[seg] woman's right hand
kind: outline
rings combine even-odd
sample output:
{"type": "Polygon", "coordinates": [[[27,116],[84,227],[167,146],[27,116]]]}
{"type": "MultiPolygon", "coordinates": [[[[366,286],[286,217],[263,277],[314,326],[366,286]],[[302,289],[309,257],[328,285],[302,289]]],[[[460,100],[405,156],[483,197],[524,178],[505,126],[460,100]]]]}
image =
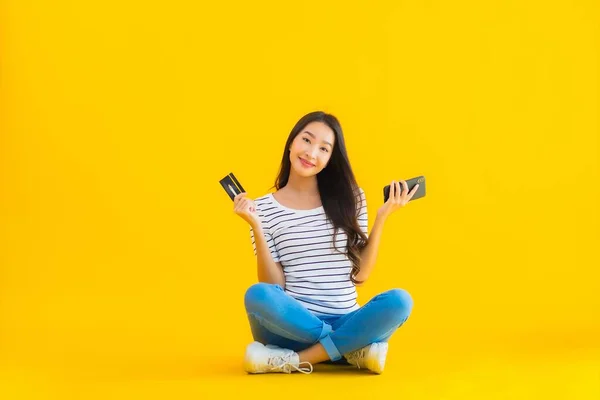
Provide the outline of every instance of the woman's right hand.
{"type": "Polygon", "coordinates": [[[260,219],[257,213],[256,208],[255,202],[253,200],[246,197],[246,192],[238,193],[234,198],[234,212],[251,225],[253,228],[260,225],[260,219]]]}

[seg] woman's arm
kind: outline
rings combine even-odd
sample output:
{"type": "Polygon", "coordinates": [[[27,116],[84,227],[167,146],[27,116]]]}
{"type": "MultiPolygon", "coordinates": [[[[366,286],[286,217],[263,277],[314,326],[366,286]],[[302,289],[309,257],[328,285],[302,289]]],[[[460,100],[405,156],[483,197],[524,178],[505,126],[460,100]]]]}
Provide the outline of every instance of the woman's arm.
{"type": "Polygon", "coordinates": [[[417,190],[420,184],[416,184],[409,193],[407,184],[405,180],[397,181],[393,180],[390,185],[390,194],[388,199],[378,211],[373,228],[369,236],[369,243],[361,252],[361,258],[360,271],[355,278],[360,281],[365,281],[370,275],[375,264],[384,224],[388,216],[406,205],[417,190]],[[399,189],[402,184],[402,190],[399,189]]]}
{"type": "Polygon", "coordinates": [[[280,262],[276,262],[274,261],[267,243],[262,226],[257,224],[252,226],[254,232],[254,236],[257,254],[257,273],[259,282],[262,282],[274,284],[278,284],[283,287],[285,287],[285,278],[282,267],[280,262]]]}
{"type": "MultiPolygon", "coordinates": [[[[362,249],[361,253],[360,272],[354,278],[359,281],[366,281],[370,275],[375,265],[384,225],[387,217],[378,213],[373,226],[369,235],[369,241],[366,247],[362,249]]],[[[359,287],[361,284],[357,284],[359,287]]]]}

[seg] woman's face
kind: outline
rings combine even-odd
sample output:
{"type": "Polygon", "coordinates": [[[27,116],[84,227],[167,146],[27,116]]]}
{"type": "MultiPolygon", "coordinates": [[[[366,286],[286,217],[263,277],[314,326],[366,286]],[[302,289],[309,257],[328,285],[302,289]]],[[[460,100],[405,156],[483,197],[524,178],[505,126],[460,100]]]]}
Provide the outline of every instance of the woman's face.
{"type": "Polygon", "coordinates": [[[290,148],[290,160],[292,169],[300,176],[312,176],[318,174],[321,170],[325,168],[331,157],[334,145],[335,135],[333,131],[328,125],[321,122],[315,121],[306,125],[294,139],[290,148]],[[303,160],[308,163],[303,163],[303,160]]]}

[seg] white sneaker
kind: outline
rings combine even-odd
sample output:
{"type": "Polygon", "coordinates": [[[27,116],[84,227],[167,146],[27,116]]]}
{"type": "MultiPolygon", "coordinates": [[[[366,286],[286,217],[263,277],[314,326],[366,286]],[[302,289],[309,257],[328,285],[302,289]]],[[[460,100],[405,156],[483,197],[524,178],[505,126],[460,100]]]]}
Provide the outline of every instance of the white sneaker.
{"type": "Polygon", "coordinates": [[[388,347],[388,342],[376,342],[357,350],[344,354],[344,356],[349,363],[358,367],[359,368],[366,368],[378,374],[382,373],[384,368],[388,347]]]}
{"type": "Polygon", "coordinates": [[[274,345],[270,345],[264,346],[261,342],[255,341],[247,346],[244,363],[244,368],[247,373],[262,373],[277,372],[290,373],[296,371],[306,374],[310,374],[313,370],[312,364],[308,362],[299,363],[299,357],[297,353],[288,349],[284,349],[274,345]],[[300,367],[301,364],[308,364],[308,367],[300,367]]]}

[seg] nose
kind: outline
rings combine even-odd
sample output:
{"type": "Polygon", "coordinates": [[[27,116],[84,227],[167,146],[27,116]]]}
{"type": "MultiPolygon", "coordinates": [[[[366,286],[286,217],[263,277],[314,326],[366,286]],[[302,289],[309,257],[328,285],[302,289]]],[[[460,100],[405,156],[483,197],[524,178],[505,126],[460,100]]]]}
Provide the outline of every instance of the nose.
{"type": "Polygon", "coordinates": [[[312,162],[316,159],[318,150],[318,149],[312,148],[311,149],[307,151],[307,159],[312,162]]]}

